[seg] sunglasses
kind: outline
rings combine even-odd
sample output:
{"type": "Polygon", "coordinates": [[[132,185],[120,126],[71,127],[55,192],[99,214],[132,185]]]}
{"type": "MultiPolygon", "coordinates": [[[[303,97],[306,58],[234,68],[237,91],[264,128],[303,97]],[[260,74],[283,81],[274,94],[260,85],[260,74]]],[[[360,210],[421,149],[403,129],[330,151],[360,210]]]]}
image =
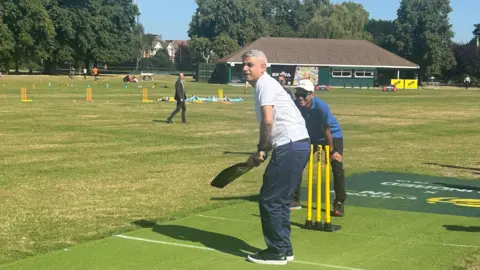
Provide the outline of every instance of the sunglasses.
{"type": "Polygon", "coordinates": [[[295,97],[297,98],[301,98],[305,99],[309,94],[305,92],[297,92],[296,94],[295,92],[295,97]]]}

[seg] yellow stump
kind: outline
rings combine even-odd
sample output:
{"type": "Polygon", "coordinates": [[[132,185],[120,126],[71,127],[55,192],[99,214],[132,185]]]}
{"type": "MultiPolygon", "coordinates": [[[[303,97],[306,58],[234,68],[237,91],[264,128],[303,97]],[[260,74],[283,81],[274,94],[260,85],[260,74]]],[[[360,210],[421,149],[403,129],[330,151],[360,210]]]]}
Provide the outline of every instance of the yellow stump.
{"type": "Polygon", "coordinates": [[[92,88],[87,88],[87,92],[86,99],[88,101],[93,101],[92,96],[92,88]]]}
{"type": "Polygon", "coordinates": [[[224,100],[223,101],[224,96],[223,95],[223,89],[218,89],[218,95],[219,101],[221,104],[224,100]]]}
{"type": "Polygon", "coordinates": [[[307,226],[311,225],[312,221],[312,195],[313,169],[313,145],[311,145],[310,148],[310,153],[308,171],[308,184],[307,203],[307,219],[306,224],[307,226]]]}
{"type": "Polygon", "coordinates": [[[142,102],[152,102],[152,101],[148,99],[148,90],[147,88],[143,88],[142,91],[142,102]]]}
{"type": "Polygon", "coordinates": [[[313,188],[313,184],[314,148],[313,143],[310,147],[310,154],[308,168],[308,184],[307,207],[307,218],[305,224],[305,228],[315,230],[333,232],[341,229],[341,225],[335,225],[331,224],[331,220],[330,187],[330,176],[331,172],[330,155],[330,147],[328,146],[323,147],[319,145],[317,149],[317,160],[316,164],[317,166],[316,175],[317,179],[316,184],[316,215],[314,223],[312,220],[312,212],[313,196],[312,192],[313,188]],[[322,174],[322,159],[325,159],[324,163],[325,169],[324,171],[325,175],[325,222],[322,222],[322,174]],[[326,157],[323,157],[324,153],[326,157]]]}
{"type": "Polygon", "coordinates": [[[318,146],[317,153],[317,182],[316,211],[316,223],[320,223],[321,221],[321,200],[322,196],[321,194],[322,176],[321,177],[322,170],[321,168],[322,164],[322,150],[321,146],[318,146]]]}
{"type": "Polygon", "coordinates": [[[28,100],[27,97],[27,89],[25,88],[21,88],[21,102],[32,102],[32,100],[28,100]]]}
{"type": "Polygon", "coordinates": [[[330,206],[330,155],[330,148],[327,144],[325,147],[325,175],[326,173],[325,180],[325,202],[326,200],[325,211],[326,213],[325,222],[327,225],[331,223],[330,206]]]}

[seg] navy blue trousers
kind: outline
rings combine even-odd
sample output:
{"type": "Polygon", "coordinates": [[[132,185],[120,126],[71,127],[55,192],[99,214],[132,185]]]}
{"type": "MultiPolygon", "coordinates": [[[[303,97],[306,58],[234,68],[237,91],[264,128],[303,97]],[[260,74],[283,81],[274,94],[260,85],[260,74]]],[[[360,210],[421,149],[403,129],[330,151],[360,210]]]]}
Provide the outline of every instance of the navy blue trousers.
{"type": "Polygon", "coordinates": [[[269,250],[276,253],[285,253],[288,251],[293,251],[290,239],[291,228],[290,225],[290,205],[293,199],[294,192],[301,181],[302,175],[310,154],[310,141],[307,139],[302,141],[292,142],[278,147],[273,150],[270,160],[263,176],[263,184],[260,191],[259,202],[259,206],[263,233],[266,244],[269,250]]]}

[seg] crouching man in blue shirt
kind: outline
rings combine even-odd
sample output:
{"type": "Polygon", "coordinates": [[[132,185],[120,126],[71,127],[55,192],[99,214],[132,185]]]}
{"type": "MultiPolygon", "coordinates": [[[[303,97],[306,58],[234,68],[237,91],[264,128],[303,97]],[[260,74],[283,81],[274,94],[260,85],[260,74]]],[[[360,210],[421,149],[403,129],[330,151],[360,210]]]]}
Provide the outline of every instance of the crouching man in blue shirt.
{"type": "MultiPolygon", "coordinates": [[[[296,88],[296,103],[305,120],[311,142],[314,146],[314,151],[316,152],[319,144],[320,146],[330,145],[331,165],[333,173],[334,183],[335,199],[333,205],[333,216],[344,216],[344,203],[346,199],[345,180],[342,158],[343,154],[343,137],[342,130],[336,118],[333,116],[327,103],[316,97],[314,93],[314,86],[310,80],[301,80],[296,88]]],[[[300,185],[298,185],[290,210],[301,209],[300,198],[300,185]]]]}

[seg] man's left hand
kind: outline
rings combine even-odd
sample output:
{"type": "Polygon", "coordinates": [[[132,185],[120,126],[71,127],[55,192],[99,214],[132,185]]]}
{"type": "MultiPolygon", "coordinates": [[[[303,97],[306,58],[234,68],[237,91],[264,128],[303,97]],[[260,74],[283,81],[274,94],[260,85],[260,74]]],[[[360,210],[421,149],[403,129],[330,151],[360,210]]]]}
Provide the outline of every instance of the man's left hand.
{"type": "Polygon", "coordinates": [[[334,152],[331,156],[331,159],[334,160],[339,161],[337,162],[342,162],[343,157],[338,152],[334,152]]]}
{"type": "Polygon", "coordinates": [[[262,163],[265,161],[266,154],[264,151],[260,151],[251,155],[247,161],[248,165],[252,167],[257,167],[262,163]]]}

